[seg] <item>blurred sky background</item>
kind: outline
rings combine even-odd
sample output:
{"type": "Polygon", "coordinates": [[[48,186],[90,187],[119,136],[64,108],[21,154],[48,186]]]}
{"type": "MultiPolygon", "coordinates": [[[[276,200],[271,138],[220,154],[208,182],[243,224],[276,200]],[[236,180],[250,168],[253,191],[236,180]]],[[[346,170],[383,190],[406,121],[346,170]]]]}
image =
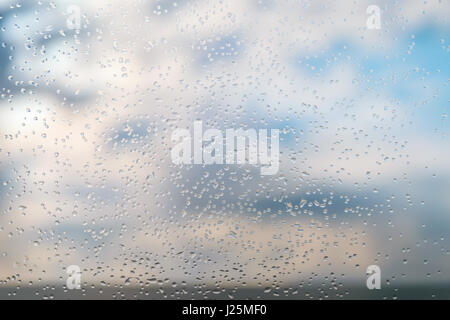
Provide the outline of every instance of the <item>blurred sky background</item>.
{"type": "Polygon", "coordinates": [[[366,267],[374,264],[381,267],[383,288],[393,289],[386,298],[395,298],[405,286],[431,288],[422,298],[450,298],[437,295],[433,288],[450,287],[450,209],[449,78],[450,72],[449,1],[321,1],[219,0],[51,1],[2,1],[0,5],[0,182],[0,289],[0,298],[19,296],[27,288],[36,288],[34,294],[41,298],[43,286],[65,287],[68,265],[80,265],[83,287],[93,288],[100,297],[102,288],[136,287],[144,291],[174,289],[173,297],[184,297],[189,289],[213,298],[215,293],[250,288],[269,297],[294,295],[308,287],[307,298],[342,298],[353,288],[366,289],[366,267]],[[177,128],[192,128],[194,120],[203,120],[204,128],[280,128],[280,171],[274,176],[260,176],[258,167],[248,165],[176,166],[170,161],[171,133],[177,128]],[[374,4],[381,8],[381,29],[368,30],[366,7],[374,4]],[[69,6],[80,7],[80,30],[68,29],[69,6]]]}

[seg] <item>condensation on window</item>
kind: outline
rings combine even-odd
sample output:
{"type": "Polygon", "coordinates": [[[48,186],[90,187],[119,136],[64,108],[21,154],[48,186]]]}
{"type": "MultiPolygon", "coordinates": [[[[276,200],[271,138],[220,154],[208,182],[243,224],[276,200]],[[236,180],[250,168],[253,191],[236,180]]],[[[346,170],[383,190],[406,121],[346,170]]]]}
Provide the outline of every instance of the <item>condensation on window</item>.
{"type": "Polygon", "coordinates": [[[449,80],[450,70],[449,3],[445,1],[308,1],[236,0],[22,1],[2,0],[0,10],[0,298],[5,299],[244,299],[367,299],[448,298],[450,293],[450,207],[449,80]]]}

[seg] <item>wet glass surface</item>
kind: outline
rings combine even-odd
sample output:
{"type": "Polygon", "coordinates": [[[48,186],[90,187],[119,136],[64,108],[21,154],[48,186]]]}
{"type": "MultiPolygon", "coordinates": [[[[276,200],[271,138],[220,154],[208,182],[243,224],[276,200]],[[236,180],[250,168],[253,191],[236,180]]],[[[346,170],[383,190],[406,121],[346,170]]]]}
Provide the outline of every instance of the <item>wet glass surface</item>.
{"type": "Polygon", "coordinates": [[[450,5],[448,1],[415,1],[371,2],[238,0],[234,1],[149,1],[2,1],[0,5],[0,299],[132,298],[147,299],[240,299],[359,299],[450,299],[450,205],[449,80],[450,70],[449,23],[450,5]]]}

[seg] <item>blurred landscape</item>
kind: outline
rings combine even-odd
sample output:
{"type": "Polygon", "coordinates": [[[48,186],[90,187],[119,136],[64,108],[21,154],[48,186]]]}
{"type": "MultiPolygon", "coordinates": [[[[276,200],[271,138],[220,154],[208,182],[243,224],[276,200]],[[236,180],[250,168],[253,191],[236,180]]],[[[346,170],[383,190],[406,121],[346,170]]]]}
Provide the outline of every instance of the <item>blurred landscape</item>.
{"type": "Polygon", "coordinates": [[[449,1],[307,1],[237,0],[17,1],[3,0],[0,5],[0,299],[450,299],[450,144],[449,138],[450,76],[449,1]],[[202,120],[205,128],[280,129],[280,169],[276,175],[261,177],[259,167],[252,165],[176,165],[171,162],[172,132],[178,128],[192,129],[195,120],[202,120]],[[366,268],[372,264],[381,268],[381,290],[368,290],[366,268]],[[71,264],[81,268],[81,290],[67,289],[67,269],[71,264]],[[380,6],[380,29],[367,28],[369,5],[380,6]]]}

